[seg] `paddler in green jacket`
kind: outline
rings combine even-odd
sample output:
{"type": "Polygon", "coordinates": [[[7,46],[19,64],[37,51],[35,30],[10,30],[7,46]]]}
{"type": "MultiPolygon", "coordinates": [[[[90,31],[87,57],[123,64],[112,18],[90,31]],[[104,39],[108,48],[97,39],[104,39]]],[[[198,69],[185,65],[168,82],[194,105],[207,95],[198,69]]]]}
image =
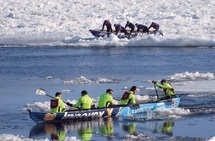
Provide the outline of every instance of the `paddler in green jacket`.
{"type": "Polygon", "coordinates": [[[135,94],[136,92],[137,87],[136,86],[132,86],[129,92],[125,92],[122,97],[120,103],[120,105],[124,105],[135,104],[136,102],[135,94]]]}
{"type": "Polygon", "coordinates": [[[56,98],[52,99],[50,104],[51,106],[51,112],[54,113],[60,112],[64,112],[66,109],[65,105],[62,99],[62,94],[60,92],[56,92],[55,97],[56,98]]]}
{"type": "Polygon", "coordinates": [[[103,108],[108,107],[112,105],[113,105],[113,96],[112,98],[113,90],[111,89],[107,89],[105,94],[103,94],[99,97],[98,108],[103,108]]]}
{"type": "Polygon", "coordinates": [[[171,85],[172,84],[168,83],[165,79],[162,79],[160,83],[159,83],[154,80],[151,81],[159,88],[163,89],[164,95],[164,96],[159,99],[161,100],[168,99],[172,97],[176,96],[174,89],[171,85]]]}
{"type": "Polygon", "coordinates": [[[91,107],[93,103],[92,99],[88,96],[88,94],[86,90],[83,90],[81,93],[81,98],[79,98],[77,103],[75,104],[70,104],[69,102],[65,103],[69,106],[82,109],[84,110],[91,109],[91,107]]]}

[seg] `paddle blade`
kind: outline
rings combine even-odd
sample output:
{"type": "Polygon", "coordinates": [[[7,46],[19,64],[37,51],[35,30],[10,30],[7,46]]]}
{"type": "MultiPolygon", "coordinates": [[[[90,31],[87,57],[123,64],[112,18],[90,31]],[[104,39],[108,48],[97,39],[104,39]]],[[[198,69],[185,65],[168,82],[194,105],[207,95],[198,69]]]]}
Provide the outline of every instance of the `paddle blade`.
{"type": "Polygon", "coordinates": [[[36,90],[36,94],[41,95],[46,95],[46,93],[44,89],[40,88],[36,90]]]}

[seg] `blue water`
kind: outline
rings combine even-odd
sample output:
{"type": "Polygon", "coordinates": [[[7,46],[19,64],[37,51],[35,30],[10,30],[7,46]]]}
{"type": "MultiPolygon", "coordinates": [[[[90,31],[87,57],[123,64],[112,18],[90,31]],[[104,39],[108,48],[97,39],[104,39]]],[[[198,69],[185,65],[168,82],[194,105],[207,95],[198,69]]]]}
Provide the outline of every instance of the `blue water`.
{"type": "Polygon", "coordinates": [[[213,71],[214,61],[213,61],[215,49],[211,48],[181,48],[175,47],[171,48],[141,47],[103,47],[71,47],[73,48],[65,47],[51,47],[19,48],[1,48],[0,52],[1,54],[1,77],[13,77],[17,78],[38,77],[43,77],[50,75],[64,79],[76,77],[84,74],[87,77],[92,77],[111,76],[123,78],[128,77],[136,78],[140,77],[147,77],[152,78],[152,76],[157,77],[158,74],[161,78],[175,73],[187,71],[191,72],[200,71],[202,72],[213,71]]]}
{"type": "MultiPolygon", "coordinates": [[[[194,48],[184,47],[95,47],[42,47],[4,47],[0,48],[0,87],[1,101],[0,105],[1,109],[0,118],[1,123],[0,130],[1,134],[5,133],[9,134],[20,135],[28,138],[32,128],[36,125],[29,117],[25,109],[27,105],[36,102],[50,101],[50,98],[45,96],[39,96],[35,94],[36,89],[41,87],[45,89],[49,94],[54,95],[55,91],[70,90],[70,92],[62,96],[65,99],[77,100],[80,96],[80,91],[86,89],[90,94],[90,96],[96,99],[100,94],[104,93],[107,88],[111,88],[115,91],[113,96],[119,98],[122,93],[122,88],[134,85],[141,86],[144,88],[154,88],[152,84],[148,80],[155,80],[168,79],[176,73],[190,72],[191,73],[200,72],[201,74],[210,73],[214,74],[215,70],[215,64],[214,60],[215,56],[215,48],[197,47],[194,48]],[[64,82],[82,77],[82,75],[93,82],[84,84],[80,83],[76,84],[69,84],[64,82]],[[96,80],[100,78],[112,79],[111,83],[105,82],[100,84],[96,80]]],[[[198,91],[188,91],[180,89],[176,89],[177,94],[181,96],[181,104],[182,108],[191,109],[191,114],[182,116],[178,119],[173,117],[174,124],[171,135],[166,134],[156,130],[156,128],[161,128],[164,122],[170,121],[169,117],[160,121],[128,121],[135,124],[138,134],[137,139],[145,139],[154,140],[158,139],[163,140],[169,140],[173,138],[185,140],[204,140],[214,135],[215,124],[214,109],[215,102],[213,91],[209,92],[204,88],[208,85],[214,85],[215,81],[210,79],[205,79],[202,82],[201,77],[193,82],[198,84],[198,91]],[[197,128],[203,128],[205,132],[198,131],[197,128]]],[[[130,134],[121,127],[128,122],[113,120],[114,130],[112,140],[121,140],[126,138],[125,134],[130,134]]],[[[106,136],[98,132],[100,127],[91,123],[94,130],[92,140],[107,140],[106,136]]],[[[75,136],[80,139],[76,128],[72,129],[73,127],[69,124],[63,126],[68,128],[67,137],[75,136]]],[[[183,82],[184,85],[192,80],[180,80],[176,79],[171,83],[178,88],[181,86],[177,82],[183,82]]],[[[43,139],[44,136],[50,138],[48,133],[43,132],[38,135],[32,135],[31,138],[43,139]]],[[[139,92],[140,95],[154,95],[154,91],[149,92],[145,89],[139,92]]],[[[185,89],[195,90],[195,87],[189,87],[185,89]]],[[[158,95],[162,95],[161,90],[158,95]]]]}

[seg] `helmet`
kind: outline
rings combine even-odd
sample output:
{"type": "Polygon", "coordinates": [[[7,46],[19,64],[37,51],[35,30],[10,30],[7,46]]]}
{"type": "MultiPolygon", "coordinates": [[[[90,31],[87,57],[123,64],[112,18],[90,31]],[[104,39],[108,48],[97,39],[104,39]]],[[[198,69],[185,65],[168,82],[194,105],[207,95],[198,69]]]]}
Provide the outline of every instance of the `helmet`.
{"type": "Polygon", "coordinates": [[[161,84],[166,82],[165,78],[164,80],[163,78],[160,82],[161,84]]]}
{"type": "Polygon", "coordinates": [[[117,24],[114,24],[114,28],[116,25],[117,24]]]}
{"type": "Polygon", "coordinates": [[[57,92],[56,91],[55,96],[58,96],[62,94],[59,92],[57,92]]]}
{"type": "Polygon", "coordinates": [[[134,91],[138,88],[136,86],[132,86],[130,90],[130,91],[134,91]]]}
{"type": "Polygon", "coordinates": [[[113,92],[113,90],[111,89],[107,89],[106,92],[107,93],[113,92]]]}
{"type": "Polygon", "coordinates": [[[138,26],[138,23],[134,24],[137,26],[138,26]]]}
{"type": "Polygon", "coordinates": [[[86,89],[85,91],[84,89],[81,93],[82,95],[86,95],[87,93],[86,89]]]}

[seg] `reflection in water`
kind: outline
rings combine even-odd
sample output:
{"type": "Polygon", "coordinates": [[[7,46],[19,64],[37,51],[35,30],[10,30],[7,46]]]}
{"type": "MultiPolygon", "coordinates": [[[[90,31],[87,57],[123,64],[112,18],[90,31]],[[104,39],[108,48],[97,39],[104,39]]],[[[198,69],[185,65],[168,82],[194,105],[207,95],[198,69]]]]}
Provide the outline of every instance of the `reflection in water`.
{"type": "Polygon", "coordinates": [[[132,139],[139,140],[148,139],[152,138],[155,139],[155,134],[157,139],[159,139],[160,134],[164,135],[164,134],[169,136],[173,135],[172,129],[174,125],[174,121],[141,121],[143,122],[135,121],[125,121],[117,119],[107,118],[101,118],[96,120],[84,121],[62,122],[48,123],[38,124],[31,129],[30,134],[30,138],[37,139],[42,139],[47,138],[50,140],[60,140],[58,141],[67,140],[75,140],[80,139],[84,141],[91,140],[125,140],[129,139],[134,140],[132,139]]]}
{"type": "Polygon", "coordinates": [[[172,128],[173,130],[174,122],[172,121],[167,121],[162,124],[164,125],[160,127],[155,130],[154,133],[160,133],[165,134],[171,136],[173,135],[172,128]]]}
{"type": "Polygon", "coordinates": [[[51,136],[51,140],[56,140],[63,141],[65,139],[66,135],[66,130],[65,130],[63,125],[60,123],[55,123],[54,125],[52,124],[46,124],[44,127],[45,132],[46,134],[50,134],[51,136]]]}
{"type": "Polygon", "coordinates": [[[131,135],[137,136],[138,135],[136,131],[136,123],[133,122],[133,123],[124,124],[123,126],[123,130],[130,134],[131,135]]]}
{"type": "Polygon", "coordinates": [[[104,122],[105,124],[100,126],[100,131],[99,129],[100,132],[103,136],[107,136],[107,140],[111,140],[113,138],[114,128],[112,118],[107,118],[103,120],[105,121],[104,122]]]}
{"type": "Polygon", "coordinates": [[[71,131],[77,132],[78,136],[83,140],[89,140],[92,138],[93,134],[93,128],[96,127],[100,126],[103,124],[104,124],[102,120],[97,119],[97,120],[84,121],[62,122],[46,123],[38,124],[32,128],[30,134],[30,138],[38,139],[45,138],[49,138],[52,140],[64,140],[67,135],[68,137],[68,132],[71,131]],[[47,136],[48,135],[50,136],[47,136]]]}
{"type": "Polygon", "coordinates": [[[93,135],[93,128],[91,127],[84,127],[86,128],[82,128],[78,130],[78,134],[83,141],[87,141],[91,139],[93,135]]]}

